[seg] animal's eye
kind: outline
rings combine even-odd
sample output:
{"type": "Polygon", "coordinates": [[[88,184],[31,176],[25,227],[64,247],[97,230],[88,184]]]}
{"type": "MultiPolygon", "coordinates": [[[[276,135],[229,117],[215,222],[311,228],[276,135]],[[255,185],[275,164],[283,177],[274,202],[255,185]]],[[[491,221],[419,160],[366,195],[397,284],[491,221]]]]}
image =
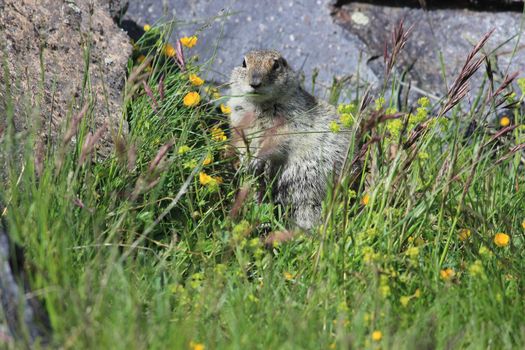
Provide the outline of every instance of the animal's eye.
{"type": "Polygon", "coordinates": [[[275,70],[279,69],[281,65],[280,62],[280,60],[275,60],[273,64],[273,65],[272,69],[275,70]]]}
{"type": "Polygon", "coordinates": [[[245,58],[244,60],[243,58],[242,67],[245,68],[247,67],[246,62],[245,58]]]}

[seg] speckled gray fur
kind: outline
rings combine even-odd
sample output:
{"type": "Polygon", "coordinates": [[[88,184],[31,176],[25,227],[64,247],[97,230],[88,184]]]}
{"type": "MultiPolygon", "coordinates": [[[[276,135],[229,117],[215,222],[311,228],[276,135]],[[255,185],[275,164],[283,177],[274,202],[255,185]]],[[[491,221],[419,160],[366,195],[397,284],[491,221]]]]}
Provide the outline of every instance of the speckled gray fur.
{"type": "Polygon", "coordinates": [[[246,167],[264,178],[266,183],[272,183],[272,197],[275,202],[291,207],[292,218],[296,225],[302,228],[309,229],[319,222],[322,202],[326,195],[328,181],[334,169],[338,173],[342,166],[350,137],[345,133],[334,133],[329,130],[330,121],[339,119],[334,107],[313,97],[302,88],[295,72],[278,52],[268,50],[250,51],[245,57],[243,67],[236,67],[232,73],[229,105],[232,110],[230,121],[232,132],[232,142],[237,148],[246,167]]]}

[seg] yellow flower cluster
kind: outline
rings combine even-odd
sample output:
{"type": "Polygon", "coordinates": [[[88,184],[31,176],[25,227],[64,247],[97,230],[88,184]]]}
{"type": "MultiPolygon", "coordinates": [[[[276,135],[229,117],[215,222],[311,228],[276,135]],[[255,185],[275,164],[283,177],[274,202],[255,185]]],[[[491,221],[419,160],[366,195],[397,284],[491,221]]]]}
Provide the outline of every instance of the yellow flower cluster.
{"type": "Polygon", "coordinates": [[[216,187],[223,182],[222,178],[220,177],[213,177],[209,175],[204,172],[200,172],[199,175],[199,181],[201,185],[212,187],[216,187]]]}
{"type": "Polygon", "coordinates": [[[400,303],[403,307],[407,307],[409,303],[412,298],[419,298],[421,294],[420,290],[418,289],[416,289],[413,295],[403,296],[400,297],[400,303]]]}
{"type": "Polygon", "coordinates": [[[347,128],[351,127],[354,123],[355,122],[355,118],[354,116],[356,112],[357,108],[356,108],[355,104],[351,103],[352,104],[340,104],[337,111],[340,116],[339,120],[342,125],[347,128]]]}
{"type": "Polygon", "coordinates": [[[381,341],[381,340],[383,336],[381,331],[377,330],[373,331],[371,336],[372,340],[377,342],[381,341]]]}
{"type": "Polygon", "coordinates": [[[473,276],[483,276],[484,274],[484,269],[481,261],[479,260],[477,260],[469,266],[469,273],[473,276]]]}
{"type": "Polygon", "coordinates": [[[189,80],[192,85],[196,86],[200,86],[204,84],[204,80],[195,74],[194,75],[193,73],[189,75],[189,80]]]}
{"type": "Polygon", "coordinates": [[[449,281],[452,280],[455,275],[455,271],[451,268],[447,268],[440,271],[440,275],[441,279],[445,281],[449,281]]]}
{"type": "Polygon", "coordinates": [[[203,165],[206,165],[204,166],[211,164],[213,161],[213,156],[210,154],[209,153],[203,161],[203,165]]]}
{"type": "Polygon", "coordinates": [[[220,104],[220,109],[222,113],[227,115],[230,114],[231,114],[231,108],[229,106],[222,104],[220,104]]]}
{"type": "Polygon", "coordinates": [[[183,99],[183,104],[188,107],[193,107],[199,104],[201,98],[198,92],[193,92],[193,91],[186,94],[183,99]]]}
{"type": "Polygon", "coordinates": [[[494,237],[494,243],[499,247],[503,247],[507,246],[510,242],[510,237],[508,234],[502,233],[497,233],[494,237]]]}
{"type": "Polygon", "coordinates": [[[465,241],[469,239],[471,235],[471,231],[469,229],[465,228],[461,229],[460,229],[458,233],[458,236],[461,241],[465,241]]]}
{"type": "Polygon", "coordinates": [[[190,346],[190,350],[205,350],[205,348],[204,344],[192,341],[190,341],[189,346],[190,346]]]}
{"type": "Polygon", "coordinates": [[[178,148],[178,154],[182,155],[190,151],[191,149],[192,148],[186,145],[183,145],[178,148]]]}
{"type": "Polygon", "coordinates": [[[501,127],[506,127],[510,125],[511,123],[511,121],[509,117],[505,115],[501,117],[499,122],[501,127]]]}
{"type": "Polygon", "coordinates": [[[194,36],[187,37],[187,36],[180,38],[180,41],[182,45],[186,47],[191,48],[196,45],[198,40],[197,36],[194,35],[194,36]]]}
{"type": "Polygon", "coordinates": [[[219,127],[212,127],[211,131],[212,139],[219,142],[222,142],[227,140],[227,137],[224,131],[219,127]]]}
{"type": "Polygon", "coordinates": [[[382,96],[378,98],[374,101],[375,106],[375,110],[378,111],[382,109],[386,102],[384,97],[382,96]]]}
{"type": "Polygon", "coordinates": [[[331,120],[329,124],[329,128],[331,132],[336,133],[340,131],[340,125],[336,122],[338,121],[331,120]]]}
{"type": "Polygon", "coordinates": [[[175,57],[176,55],[176,50],[172,45],[168,43],[169,44],[165,44],[163,48],[164,54],[169,57],[175,57]]]}

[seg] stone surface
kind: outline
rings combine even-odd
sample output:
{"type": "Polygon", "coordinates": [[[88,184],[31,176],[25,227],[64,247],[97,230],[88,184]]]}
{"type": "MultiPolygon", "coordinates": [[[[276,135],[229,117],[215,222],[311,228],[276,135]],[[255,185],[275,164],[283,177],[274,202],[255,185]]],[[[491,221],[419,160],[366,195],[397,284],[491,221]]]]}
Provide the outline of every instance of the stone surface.
{"type": "MultiPolygon", "coordinates": [[[[403,18],[407,27],[414,25],[414,30],[397,66],[400,71],[413,65],[407,77],[414,88],[436,96],[442,96],[461,68],[468,53],[483,34],[494,28],[496,29],[487,46],[487,50],[491,50],[516,35],[520,27],[521,12],[494,12],[494,1],[463,1],[464,5],[477,10],[460,9],[461,2],[425,1],[431,5],[437,5],[430,12],[417,8],[420,0],[366,0],[362,2],[347,0],[262,1],[186,0],[138,0],[130,3],[129,16],[139,23],[153,23],[163,18],[175,17],[177,25],[174,37],[198,33],[201,41],[193,50],[204,60],[216,57],[210,64],[210,77],[220,82],[225,82],[232,67],[242,62],[242,52],[257,47],[274,48],[283,51],[295,68],[303,67],[308,77],[315,68],[320,69],[319,80],[324,86],[330,86],[333,75],[355,74],[361,53],[360,75],[370,82],[381,82],[384,71],[382,56],[385,40],[396,23],[403,18]],[[444,61],[447,80],[445,84],[441,74],[440,54],[444,61]],[[383,5],[411,3],[409,7],[383,5]],[[483,11],[483,4],[488,4],[491,11],[483,11]]],[[[523,70],[525,66],[525,37],[521,37],[516,56],[508,69],[511,53],[517,43],[515,38],[497,50],[497,67],[500,72],[523,70]]],[[[509,0],[510,7],[496,7],[505,9],[512,8],[520,1],[509,0]]],[[[474,77],[475,85],[480,83],[481,73],[474,77]]]]}
{"type": "MultiPolygon", "coordinates": [[[[121,126],[125,132],[127,128],[126,122],[122,126],[121,94],[127,70],[126,65],[132,48],[125,33],[117,27],[109,11],[119,11],[126,2],[114,0],[0,0],[0,62],[7,65],[8,75],[3,68],[0,72],[0,112],[4,116],[7,89],[11,89],[15,105],[15,130],[21,131],[34,125],[37,118],[33,112],[27,112],[31,106],[39,106],[41,134],[47,139],[53,140],[64,125],[67,117],[76,113],[89,100],[94,102],[92,129],[98,128],[105,124],[113,131],[121,126]],[[85,79],[86,66],[89,66],[89,79],[85,79]]],[[[107,154],[112,140],[112,132],[106,132],[99,148],[100,153],[107,154]]],[[[5,118],[0,123],[0,129],[5,128],[5,118]]]]}
{"type": "Polygon", "coordinates": [[[5,229],[4,223],[0,221],[0,348],[12,348],[16,340],[20,341],[20,344],[28,342],[28,346],[36,342],[42,345],[46,344],[48,340],[50,326],[48,317],[40,303],[28,287],[27,279],[24,274],[24,263],[21,249],[13,245],[9,238],[8,233],[5,229]]]}
{"type": "MultiPolygon", "coordinates": [[[[162,18],[176,17],[177,25],[172,41],[181,36],[197,33],[199,37],[199,44],[190,50],[190,54],[196,52],[203,62],[213,57],[214,61],[210,62],[210,72],[208,77],[218,82],[227,82],[232,67],[241,65],[245,51],[256,48],[269,48],[281,51],[295,70],[303,68],[307,76],[305,85],[310,86],[313,69],[319,69],[318,83],[325,87],[331,86],[333,76],[341,77],[355,74],[358,66],[360,53],[366,49],[356,35],[345,31],[333,22],[327,0],[279,1],[268,0],[250,1],[173,0],[138,0],[130,3],[128,16],[142,24],[155,22],[162,18]]],[[[366,66],[363,58],[360,70],[361,77],[372,82],[376,80],[375,75],[366,66]]]]}
{"type": "MultiPolygon", "coordinates": [[[[389,33],[400,20],[404,19],[406,29],[413,24],[413,31],[400,57],[398,68],[402,70],[411,67],[408,76],[414,86],[434,95],[443,96],[446,92],[446,87],[450,85],[461,69],[469,52],[486,32],[496,29],[485,47],[485,53],[494,51],[497,57],[497,63],[493,67],[500,75],[517,71],[525,72],[525,37],[521,37],[518,43],[521,14],[516,12],[491,12],[443,9],[428,11],[416,8],[382,6],[362,3],[351,3],[336,9],[335,19],[343,28],[356,35],[367,45],[367,57],[378,57],[378,59],[370,61],[369,65],[376,74],[381,75],[384,70],[383,55],[385,40],[389,38],[389,33]],[[440,56],[442,56],[445,69],[446,85],[442,75],[440,56]],[[517,50],[511,63],[512,53],[516,46],[517,50]]],[[[473,86],[479,85],[484,68],[473,79],[473,86]]]]}

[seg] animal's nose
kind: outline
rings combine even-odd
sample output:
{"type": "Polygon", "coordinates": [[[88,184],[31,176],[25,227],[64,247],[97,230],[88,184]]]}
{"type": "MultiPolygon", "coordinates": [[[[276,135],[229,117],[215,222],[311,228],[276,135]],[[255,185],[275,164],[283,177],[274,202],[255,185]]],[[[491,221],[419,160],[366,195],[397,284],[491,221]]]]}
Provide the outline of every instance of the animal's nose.
{"type": "Polygon", "coordinates": [[[258,75],[253,74],[250,80],[250,86],[255,89],[256,88],[260,87],[262,83],[262,78],[257,74],[258,75]]]}

